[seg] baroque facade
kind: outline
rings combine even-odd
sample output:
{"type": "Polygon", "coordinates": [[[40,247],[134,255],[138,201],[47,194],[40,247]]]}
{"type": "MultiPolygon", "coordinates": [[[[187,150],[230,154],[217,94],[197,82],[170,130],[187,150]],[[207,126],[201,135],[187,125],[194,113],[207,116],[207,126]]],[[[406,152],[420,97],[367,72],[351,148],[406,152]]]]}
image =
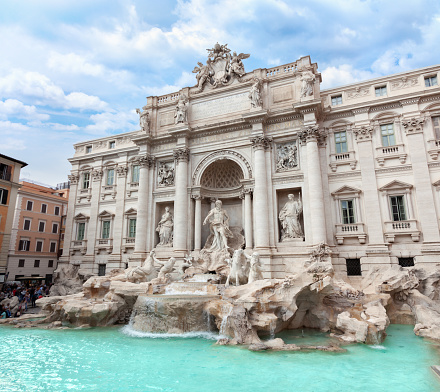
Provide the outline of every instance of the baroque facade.
{"type": "Polygon", "coordinates": [[[76,144],[74,156],[70,160],[72,167],[65,250],[61,260],[93,273],[103,274],[106,270],[140,264],[153,248],[159,258],[183,258],[186,253],[199,254],[210,236],[210,226],[203,224],[205,217],[214,209],[216,200],[221,200],[228,215],[231,236],[241,234],[243,248],[259,252],[264,277],[284,277],[295,265],[317,252],[317,245],[324,243],[337,274],[362,275],[377,264],[400,264],[404,266],[438,262],[440,254],[439,216],[440,208],[440,89],[437,84],[439,65],[325,90],[320,89],[321,75],[308,56],[286,65],[245,73],[243,61],[250,55],[231,53],[226,45],[217,45],[208,53],[208,60],[194,68],[197,85],[163,96],[148,97],[146,105],[137,111],[140,117],[140,130],[76,144]]]}

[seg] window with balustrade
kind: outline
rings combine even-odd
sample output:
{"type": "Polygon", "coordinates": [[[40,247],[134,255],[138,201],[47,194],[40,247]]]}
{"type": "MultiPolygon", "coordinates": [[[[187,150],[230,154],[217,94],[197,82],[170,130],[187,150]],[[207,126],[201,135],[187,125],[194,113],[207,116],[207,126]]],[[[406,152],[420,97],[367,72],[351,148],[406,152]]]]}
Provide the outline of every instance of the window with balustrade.
{"type": "Polygon", "coordinates": [[[82,189],[88,189],[90,186],[90,172],[84,172],[83,174],[82,189]]]}
{"type": "Polygon", "coordinates": [[[382,146],[386,147],[390,146],[394,146],[396,143],[394,128],[394,126],[391,122],[391,124],[386,124],[380,125],[382,142],[382,146]]]}
{"type": "Polygon", "coordinates": [[[78,222],[77,227],[77,233],[76,238],[79,242],[80,241],[84,240],[85,236],[85,222],[78,222]]]}
{"type": "Polygon", "coordinates": [[[136,218],[130,218],[128,224],[128,237],[131,238],[135,238],[136,232],[136,218]]]}
{"type": "Polygon", "coordinates": [[[353,198],[348,200],[340,200],[341,213],[342,223],[345,224],[351,224],[356,223],[355,215],[354,210],[354,202],[353,198]]]}
{"type": "Polygon", "coordinates": [[[347,140],[347,136],[346,131],[340,131],[342,132],[338,132],[334,133],[336,152],[337,153],[343,153],[348,151],[347,140]]]}
{"type": "Polygon", "coordinates": [[[111,222],[108,220],[105,220],[103,221],[102,222],[101,238],[103,239],[107,239],[110,238],[110,226],[111,222]]]}
{"type": "Polygon", "coordinates": [[[106,184],[107,186],[111,186],[114,185],[115,170],[112,168],[108,169],[107,168],[106,184]]]}
{"type": "Polygon", "coordinates": [[[405,199],[404,195],[396,195],[394,196],[389,196],[390,204],[392,219],[394,221],[403,221],[407,220],[407,214],[405,204],[405,199]]]}
{"type": "Polygon", "coordinates": [[[140,166],[138,165],[133,165],[132,167],[131,180],[133,183],[137,183],[139,182],[140,170],[140,166]]]}
{"type": "Polygon", "coordinates": [[[436,116],[432,117],[432,122],[434,134],[434,136],[437,141],[440,140],[440,116],[436,116]]]}

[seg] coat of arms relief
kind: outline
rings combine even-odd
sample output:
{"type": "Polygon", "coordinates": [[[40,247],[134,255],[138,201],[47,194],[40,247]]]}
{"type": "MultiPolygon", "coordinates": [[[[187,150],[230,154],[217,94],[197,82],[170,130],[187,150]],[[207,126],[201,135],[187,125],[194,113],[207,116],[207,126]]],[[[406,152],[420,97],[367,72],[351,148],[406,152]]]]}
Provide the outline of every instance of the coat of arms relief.
{"type": "Polygon", "coordinates": [[[196,77],[198,90],[199,92],[203,91],[204,86],[208,84],[215,88],[220,85],[226,85],[236,78],[240,80],[245,73],[244,65],[243,65],[242,60],[250,57],[250,54],[246,54],[233,52],[231,56],[231,51],[227,46],[227,44],[223,45],[216,43],[212,49],[207,49],[208,53],[208,58],[206,64],[199,62],[192,72],[197,73],[196,77]]]}

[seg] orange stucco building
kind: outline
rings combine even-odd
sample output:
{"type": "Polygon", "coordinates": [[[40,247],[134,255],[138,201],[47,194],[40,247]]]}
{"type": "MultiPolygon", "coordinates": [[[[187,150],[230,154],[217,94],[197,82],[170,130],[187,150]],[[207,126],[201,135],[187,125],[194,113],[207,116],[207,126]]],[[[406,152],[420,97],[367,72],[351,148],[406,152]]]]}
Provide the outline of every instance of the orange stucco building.
{"type": "Polygon", "coordinates": [[[19,182],[20,170],[28,164],[0,153],[0,284],[4,282],[7,266],[8,251],[14,214],[17,192],[20,186],[19,182]]]}
{"type": "Polygon", "coordinates": [[[60,247],[62,220],[67,211],[68,195],[68,189],[55,189],[29,182],[23,181],[18,194],[9,250],[8,265],[8,280],[18,280],[29,277],[38,277],[47,283],[51,282],[53,272],[57,265],[60,247]]]}

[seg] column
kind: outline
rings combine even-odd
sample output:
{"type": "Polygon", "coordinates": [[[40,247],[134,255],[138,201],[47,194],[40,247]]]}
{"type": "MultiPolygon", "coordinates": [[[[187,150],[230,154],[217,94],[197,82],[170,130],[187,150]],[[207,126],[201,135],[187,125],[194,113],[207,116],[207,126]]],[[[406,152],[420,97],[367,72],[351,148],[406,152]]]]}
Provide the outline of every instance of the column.
{"type": "Polygon", "coordinates": [[[252,249],[253,247],[253,238],[252,215],[252,208],[251,193],[251,189],[245,189],[244,192],[245,217],[245,235],[246,249],[252,249]]]}
{"type": "Polygon", "coordinates": [[[91,173],[92,181],[91,198],[90,219],[86,228],[87,247],[87,251],[86,256],[89,256],[89,260],[94,260],[96,240],[100,234],[100,228],[98,225],[98,220],[99,206],[101,190],[102,185],[101,182],[104,172],[101,167],[93,169],[91,173]]]}
{"type": "MultiPolygon", "coordinates": [[[[423,132],[424,118],[413,118],[409,120],[403,120],[402,124],[407,133],[408,145],[414,176],[414,185],[418,207],[417,210],[423,236],[424,243],[438,243],[440,240],[437,216],[433,207],[435,205],[427,159],[423,132]]],[[[408,208],[412,207],[409,199],[408,208]]],[[[414,214],[409,218],[414,219],[414,214]]],[[[410,194],[408,198],[411,199],[410,194]]]]}
{"type": "Polygon", "coordinates": [[[138,161],[140,168],[138,196],[137,217],[134,255],[136,259],[140,258],[141,259],[145,258],[146,254],[148,215],[149,182],[149,174],[150,168],[154,161],[154,158],[148,154],[139,158],[138,161]]]}
{"type": "Polygon", "coordinates": [[[174,240],[173,244],[174,250],[183,251],[187,250],[188,215],[188,189],[187,191],[188,183],[188,169],[189,149],[185,148],[182,148],[174,150],[174,156],[176,164],[175,192],[174,211],[174,240]]]}
{"type": "Polygon", "coordinates": [[[201,201],[202,197],[199,195],[193,195],[192,197],[195,201],[195,206],[194,233],[194,250],[198,251],[201,250],[201,231],[202,227],[201,206],[201,201]]]}
{"type": "Polygon", "coordinates": [[[121,261],[121,249],[122,243],[125,239],[123,237],[125,222],[126,224],[124,213],[126,189],[126,180],[128,169],[126,162],[118,164],[116,169],[117,175],[117,183],[116,204],[115,217],[113,221],[113,225],[112,232],[113,242],[112,257],[110,257],[110,260],[115,261],[121,261]]]}
{"type": "Polygon", "coordinates": [[[80,173],[72,173],[72,175],[69,175],[68,178],[70,182],[70,188],[68,205],[71,207],[67,209],[67,214],[65,228],[65,235],[64,240],[63,251],[62,255],[59,260],[60,263],[68,263],[70,258],[70,248],[74,239],[75,241],[74,223],[75,207],[78,188],[78,184],[80,180],[80,173]]]}
{"type": "Polygon", "coordinates": [[[364,195],[364,202],[368,212],[365,217],[365,222],[367,227],[369,239],[369,246],[380,245],[384,246],[383,229],[383,225],[381,217],[381,212],[377,187],[372,140],[373,127],[369,126],[363,126],[353,130],[358,146],[360,168],[361,168],[362,187],[364,195]]]}
{"type": "Polygon", "coordinates": [[[268,211],[267,180],[266,165],[265,150],[270,146],[271,138],[262,136],[258,136],[251,139],[252,144],[254,151],[254,178],[255,182],[254,193],[254,207],[256,211],[255,220],[255,248],[269,248],[269,226],[268,211]]]}
{"type": "Polygon", "coordinates": [[[307,172],[309,192],[310,219],[311,223],[312,243],[314,244],[318,244],[322,242],[326,242],[326,234],[325,211],[322,180],[321,177],[320,156],[318,146],[318,137],[322,137],[319,131],[319,127],[316,125],[310,126],[303,130],[299,135],[302,143],[306,143],[307,165],[307,172]]]}

